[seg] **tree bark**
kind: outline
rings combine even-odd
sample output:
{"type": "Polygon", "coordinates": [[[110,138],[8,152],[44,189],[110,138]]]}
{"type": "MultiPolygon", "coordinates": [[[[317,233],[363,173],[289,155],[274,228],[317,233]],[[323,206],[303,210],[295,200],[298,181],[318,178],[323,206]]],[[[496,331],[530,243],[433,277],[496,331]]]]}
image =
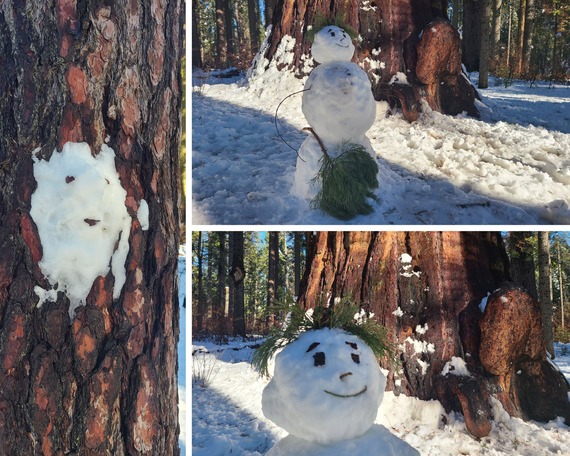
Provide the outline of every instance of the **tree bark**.
{"type": "Polygon", "coordinates": [[[302,234],[299,232],[294,232],[294,291],[295,297],[299,297],[301,274],[301,238],[302,234]]]}
{"type": "Polygon", "coordinates": [[[217,67],[221,68],[225,67],[227,60],[227,47],[225,25],[224,0],[215,0],[216,16],[216,51],[215,62],[217,67]]]}
{"type": "Polygon", "coordinates": [[[536,283],[534,253],[534,244],[535,237],[532,232],[513,231],[509,233],[509,252],[511,261],[513,281],[527,290],[533,297],[538,298],[538,293],[536,283]]]}
{"type": "Polygon", "coordinates": [[[459,56],[459,33],[433,9],[431,0],[380,0],[368,8],[360,8],[358,1],[348,0],[337,2],[312,2],[308,0],[279,0],[276,6],[271,32],[264,55],[265,59],[258,59],[255,64],[265,66],[258,71],[266,69],[274,58],[278,70],[293,70],[299,76],[305,75],[308,71],[305,59],[310,53],[311,44],[304,38],[317,17],[343,17],[345,24],[359,33],[359,41],[354,59],[369,74],[375,99],[388,101],[392,105],[401,107],[405,118],[411,121],[416,120],[421,109],[421,99],[425,98],[434,110],[453,115],[466,111],[473,116],[480,115],[475,107],[476,92],[461,73],[461,64],[446,64],[440,70],[441,55],[449,56],[455,62],[455,55],[459,56]],[[278,50],[287,35],[295,39],[295,45],[290,52],[292,56],[284,57],[278,50]],[[423,80],[417,73],[415,68],[421,63],[439,71],[423,80]],[[442,30],[449,39],[438,41],[431,31],[434,27],[442,30]],[[396,73],[404,73],[409,84],[399,84],[392,81],[396,73]],[[435,87],[444,94],[425,93],[435,91],[435,87]]]}
{"type": "Polygon", "coordinates": [[[259,5],[256,0],[248,0],[248,21],[252,55],[255,55],[259,50],[260,45],[259,36],[259,30],[260,18],[259,5]]]}
{"type": "Polygon", "coordinates": [[[523,39],[522,54],[522,64],[521,68],[522,74],[531,75],[531,57],[532,43],[536,13],[535,8],[535,0],[526,0],[525,17],[525,23],[523,39]]]}
{"type": "Polygon", "coordinates": [[[463,26],[462,49],[462,60],[468,72],[479,71],[480,53],[481,43],[480,39],[481,35],[481,25],[482,3],[478,0],[463,0],[463,26]]]}
{"type": "MultiPolygon", "coordinates": [[[[181,97],[182,2],[36,2],[32,5],[8,0],[0,1],[0,194],[0,455],[63,455],[178,454],[177,342],[179,330],[179,308],[177,298],[179,145],[181,97]],[[114,164],[127,198],[122,203],[128,214],[128,254],[116,271],[126,270],[123,287],[115,270],[95,279],[86,297],[74,311],[69,312],[70,299],[63,283],[55,292],[40,264],[47,248],[30,213],[37,184],[32,156],[48,164],[64,145],[83,141],[90,147],[92,156],[99,156],[104,143],[115,152],[114,164]],[[148,229],[144,229],[137,215],[144,198],[149,208],[148,229]],[[35,290],[39,287],[53,291],[40,308],[35,290]]],[[[70,245],[75,231],[69,223],[70,245]]],[[[90,227],[99,221],[85,220],[90,227]]]]}
{"type": "Polygon", "coordinates": [[[225,321],[226,311],[226,302],[227,296],[226,292],[227,266],[228,254],[226,248],[226,232],[218,232],[219,246],[219,254],[217,268],[217,303],[215,316],[217,320],[218,335],[222,337],[226,335],[225,321]]]}
{"type": "Polygon", "coordinates": [[[234,336],[246,337],[244,298],[244,280],[246,272],[244,265],[244,237],[243,232],[231,232],[230,235],[232,247],[230,277],[231,293],[233,304],[232,308],[233,322],[233,332],[234,336]]]}
{"type": "Polygon", "coordinates": [[[539,300],[541,307],[541,311],[543,322],[545,345],[552,358],[554,357],[553,334],[553,316],[552,297],[551,274],[550,249],[549,232],[538,232],[538,255],[539,277],[539,300]]]}
{"type": "Polygon", "coordinates": [[[198,25],[199,21],[199,12],[197,6],[198,2],[194,1],[192,3],[192,57],[191,68],[203,68],[202,57],[202,43],[200,37],[200,33],[198,25]]]}
{"type": "Polygon", "coordinates": [[[203,281],[203,257],[202,236],[202,232],[198,230],[197,239],[197,244],[196,248],[197,256],[197,267],[198,271],[197,278],[197,314],[195,315],[196,323],[196,329],[198,333],[201,333],[203,329],[204,304],[203,281]]]}
{"type": "Polygon", "coordinates": [[[365,310],[374,313],[374,318],[387,327],[390,339],[396,344],[400,365],[397,370],[384,359],[384,366],[391,369],[388,378],[388,389],[427,400],[438,399],[447,410],[461,411],[465,415],[466,428],[474,435],[481,438],[491,431],[491,395],[496,395],[510,415],[534,419],[548,419],[559,414],[570,419],[570,404],[567,397],[567,385],[563,376],[550,368],[546,360],[542,337],[535,337],[542,332],[539,304],[523,290],[506,283],[510,279],[508,259],[499,233],[367,232],[319,232],[310,248],[298,304],[306,309],[324,302],[333,303],[336,297],[350,297],[365,310]],[[442,370],[454,356],[464,360],[472,376],[443,375],[442,370]],[[483,313],[478,306],[488,295],[487,308],[483,313]]]}
{"type": "Polygon", "coordinates": [[[234,35],[233,16],[233,11],[232,4],[231,0],[223,0],[224,24],[225,39],[226,45],[227,50],[228,60],[232,61],[235,60],[236,54],[234,35]]]}
{"type": "Polygon", "coordinates": [[[269,240],[268,268],[267,303],[267,307],[270,312],[269,323],[272,323],[272,313],[271,309],[275,306],[278,287],[279,256],[279,232],[268,232],[269,240]]]}
{"type": "Polygon", "coordinates": [[[481,0],[481,35],[480,40],[481,44],[480,48],[479,75],[478,88],[488,88],[488,82],[489,66],[491,55],[491,41],[490,43],[491,35],[490,24],[492,12],[491,7],[491,0],[481,0]]]}
{"type": "Polygon", "coordinates": [[[501,34],[502,18],[502,8],[503,4],[502,0],[493,0],[492,5],[492,25],[491,29],[492,33],[492,44],[491,48],[493,49],[495,53],[498,53],[499,46],[501,34]]]}
{"type": "Polygon", "coordinates": [[[520,0],[518,14],[518,35],[516,57],[517,55],[517,64],[516,68],[519,76],[522,76],[524,67],[524,42],[526,23],[526,10],[527,0],[520,0]]]}

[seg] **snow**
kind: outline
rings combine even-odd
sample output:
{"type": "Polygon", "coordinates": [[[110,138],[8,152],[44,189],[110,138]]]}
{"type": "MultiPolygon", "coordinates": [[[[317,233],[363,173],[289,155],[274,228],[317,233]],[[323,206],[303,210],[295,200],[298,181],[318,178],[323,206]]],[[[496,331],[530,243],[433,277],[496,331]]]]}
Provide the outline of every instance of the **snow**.
{"type": "Polygon", "coordinates": [[[392,314],[398,317],[404,316],[403,315],[404,313],[400,307],[398,307],[394,312],[393,310],[392,314]]]}
{"type": "Polygon", "coordinates": [[[149,226],[149,210],[148,203],[143,198],[139,203],[139,207],[137,211],[137,218],[139,221],[141,225],[141,229],[144,231],[148,230],[149,226]]]}
{"type": "MultiPolygon", "coordinates": [[[[570,86],[555,85],[553,89],[518,82],[506,88],[499,85],[479,91],[484,103],[481,120],[460,116],[453,117],[433,112],[424,106],[424,112],[416,122],[407,123],[399,112],[388,117],[378,116],[368,133],[379,167],[377,197],[372,214],[355,217],[350,224],[433,224],[438,225],[505,224],[566,224],[570,222],[568,186],[570,179],[570,86]]],[[[193,224],[338,225],[339,221],[321,211],[310,209],[308,201],[291,194],[298,151],[306,136],[302,129],[308,125],[301,111],[301,95],[297,94],[284,101],[279,110],[279,135],[276,130],[274,119],[276,107],[286,96],[303,89],[304,81],[291,73],[276,71],[277,63],[285,59],[286,50],[292,43],[285,43],[266,71],[260,62],[249,80],[217,81],[213,79],[194,84],[192,100],[192,211],[193,224]]]]}
{"type": "MultiPolygon", "coordinates": [[[[424,401],[403,395],[396,396],[393,392],[385,392],[384,397],[373,426],[382,426],[418,450],[422,455],[445,456],[470,455],[509,456],[513,455],[544,456],[554,454],[570,454],[570,429],[560,418],[547,423],[527,422],[511,417],[493,402],[494,416],[491,433],[482,439],[475,439],[468,434],[461,414],[446,413],[439,401],[424,401]]],[[[208,341],[193,342],[193,349],[200,345],[211,352],[223,353],[216,360],[220,369],[208,388],[192,387],[192,455],[203,456],[232,454],[247,456],[266,454],[280,440],[287,436],[286,432],[264,417],[261,408],[261,394],[268,380],[259,377],[251,367],[252,346],[260,341],[243,342],[237,339],[220,346],[208,341]]],[[[556,362],[570,381],[570,344],[555,343],[556,362]]],[[[338,454],[331,451],[326,456],[338,454]]],[[[352,451],[343,454],[359,454],[352,451]]]]}
{"type": "Polygon", "coordinates": [[[453,356],[450,361],[445,364],[440,375],[444,376],[448,374],[458,376],[472,377],[472,375],[469,371],[465,362],[462,358],[453,356]]]}
{"type": "Polygon", "coordinates": [[[70,300],[69,315],[73,318],[77,307],[83,304],[96,278],[112,272],[115,278],[113,297],[118,298],[126,279],[125,263],[129,248],[128,240],[130,232],[131,219],[125,207],[126,192],[121,185],[115,166],[115,155],[113,150],[104,143],[99,154],[93,156],[87,143],[68,143],[63,146],[61,153],[55,150],[49,161],[38,158],[34,152],[32,156],[34,163],[33,169],[37,187],[32,195],[30,214],[38,228],[43,254],[39,266],[52,288],[48,291],[35,286],[35,291],[40,299],[38,307],[46,300],[56,300],[56,291],[65,292],[70,300]]]}
{"type": "Polygon", "coordinates": [[[296,340],[288,345],[276,356],[274,375],[262,394],[262,410],[265,416],[297,438],[322,445],[328,445],[363,435],[372,425],[383,397],[386,381],[370,348],[357,337],[338,329],[325,328],[305,332],[296,340]]]}
{"type": "Polygon", "coordinates": [[[354,54],[355,48],[349,35],[342,29],[333,25],[323,27],[320,31],[316,33],[314,41],[311,47],[311,52],[314,60],[319,63],[323,64],[331,62],[340,61],[350,62],[354,54]]]}
{"type": "Polygon", "coordinates": [[[480,309],[482,313],[484,313],[486,308],[488,299],[490,295],[490,293],[487,293],[487,296],[483,298],[479,305],[479,309],[480,309]]]}

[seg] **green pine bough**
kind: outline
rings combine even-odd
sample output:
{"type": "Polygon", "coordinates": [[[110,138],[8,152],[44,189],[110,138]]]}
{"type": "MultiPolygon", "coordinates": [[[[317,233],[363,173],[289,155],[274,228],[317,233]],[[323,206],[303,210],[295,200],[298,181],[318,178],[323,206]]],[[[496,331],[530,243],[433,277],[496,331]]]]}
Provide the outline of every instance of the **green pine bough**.
{"type": "Polygon", "coordinates": [[[373,212],[372,206],[367,202],[367,197],[376,200],[373,190],[377,189],[379,185],[377,177],[378,165],[362,145],[355,143],[344,143],[341,147],[341,153],[333,159],[320,143],[324,154],[321,160],[321,166],[313,182],[321,181],[322,185],[320,190],[311,202],[312,209],[319,208],[330,215],[341,220],[349,220],[360,214],[367,215],[373,212]]]}
{"type": "Polygon", "coordinates": [[[388,357],[392,362],[396,362],[394,345],[388,341],[385,327],[370,318],[356,320],[355,316],[360,313],[360,306],[353,304],[351,297],[346,297],[329,307],[321,303],[314,308],[312,314],[308,313],[296,304],[289,306],[274,307],[271,313],[286,312],[287,318],[283,324],[272,328],[268,336],[255,352],[252,361],[252,365],[261,375],[268,376],[268,367],[269,361],[279,349],[296,340],[302,332],[327,328],[338,328],[358,337],[371,348],[377,358],[388,357]]]}

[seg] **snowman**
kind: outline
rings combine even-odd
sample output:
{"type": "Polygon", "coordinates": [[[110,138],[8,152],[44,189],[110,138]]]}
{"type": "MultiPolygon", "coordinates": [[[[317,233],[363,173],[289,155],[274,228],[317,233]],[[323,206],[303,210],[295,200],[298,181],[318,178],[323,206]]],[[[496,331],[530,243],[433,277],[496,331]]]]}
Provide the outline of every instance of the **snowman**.
{"type": "Polygon", "coordinates": [[[347,144],[361,145],[371,157],[372,162],[375,166],[374,152],[369,141],[365,135],[375,121],[376,105],[371,89],[371,84],[365,71],[351,61],[355,48],[350,37],[345,30],[337,26],[330,25],[324,27],[316,33],[311,50],[313,59],[320,64],[313,69],[306,82],[302,100],[302,111],[311,128],[313,133],[308,136],[299,149],[294,180],[291,193],[303,199],[313,200],[319,191],[322,183],[314,180],[320,168],[324,148],[331,158],[338,157],[343,151],[343,146],[347,144]]]}
{"type": "Polygon", "coordinates": [[[386,380],[380,369],[373,352],[360,338],[339,328],[324,328],[304,332],[282,350],[275,358],[274,375],[262,394],[262,410],[266,417],[290,434],[279,442],[266,454],[274,456],[327,455],[415,456],[420,454],[405,442],[392,434],[384,427],[374,423],[384,392],[386,380]]]}

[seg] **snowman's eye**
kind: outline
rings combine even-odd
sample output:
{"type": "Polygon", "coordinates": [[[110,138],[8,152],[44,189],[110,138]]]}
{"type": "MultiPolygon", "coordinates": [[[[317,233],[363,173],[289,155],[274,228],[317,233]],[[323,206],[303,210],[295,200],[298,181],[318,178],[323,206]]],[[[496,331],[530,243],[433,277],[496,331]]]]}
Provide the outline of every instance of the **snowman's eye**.
{"type": "Polygon", "coordinates": [[[353,361],[357,364],[360,364],[360,359],[359,355],[355,354],[351,354],[351,357],[353,361]]]}
{"type": "Polygon", "coordinates": [[[306,351],[306,353],[310,352],[312,350],[317,347],[317,346],[321,344],[318,342],[313,342],[306,351]]]}
{"type": "Polygon", "coordinates": [[[323,352],[318,352],[313,355],[314,361],[314,366],[316,367],[325,365],[325,353],[323,352]]]}
{"type": "Polygon", "coordinates": [[[335,33],[334,32],[330,32],[330,35],[333,37],[335,37],[335,33]]]}
{"type": "Polygon", "coordinates": [[[351,347],[352,349],[357,350],[358,348],[357,344],[355,343],[346,341],[345,343],[351,347]]]}

